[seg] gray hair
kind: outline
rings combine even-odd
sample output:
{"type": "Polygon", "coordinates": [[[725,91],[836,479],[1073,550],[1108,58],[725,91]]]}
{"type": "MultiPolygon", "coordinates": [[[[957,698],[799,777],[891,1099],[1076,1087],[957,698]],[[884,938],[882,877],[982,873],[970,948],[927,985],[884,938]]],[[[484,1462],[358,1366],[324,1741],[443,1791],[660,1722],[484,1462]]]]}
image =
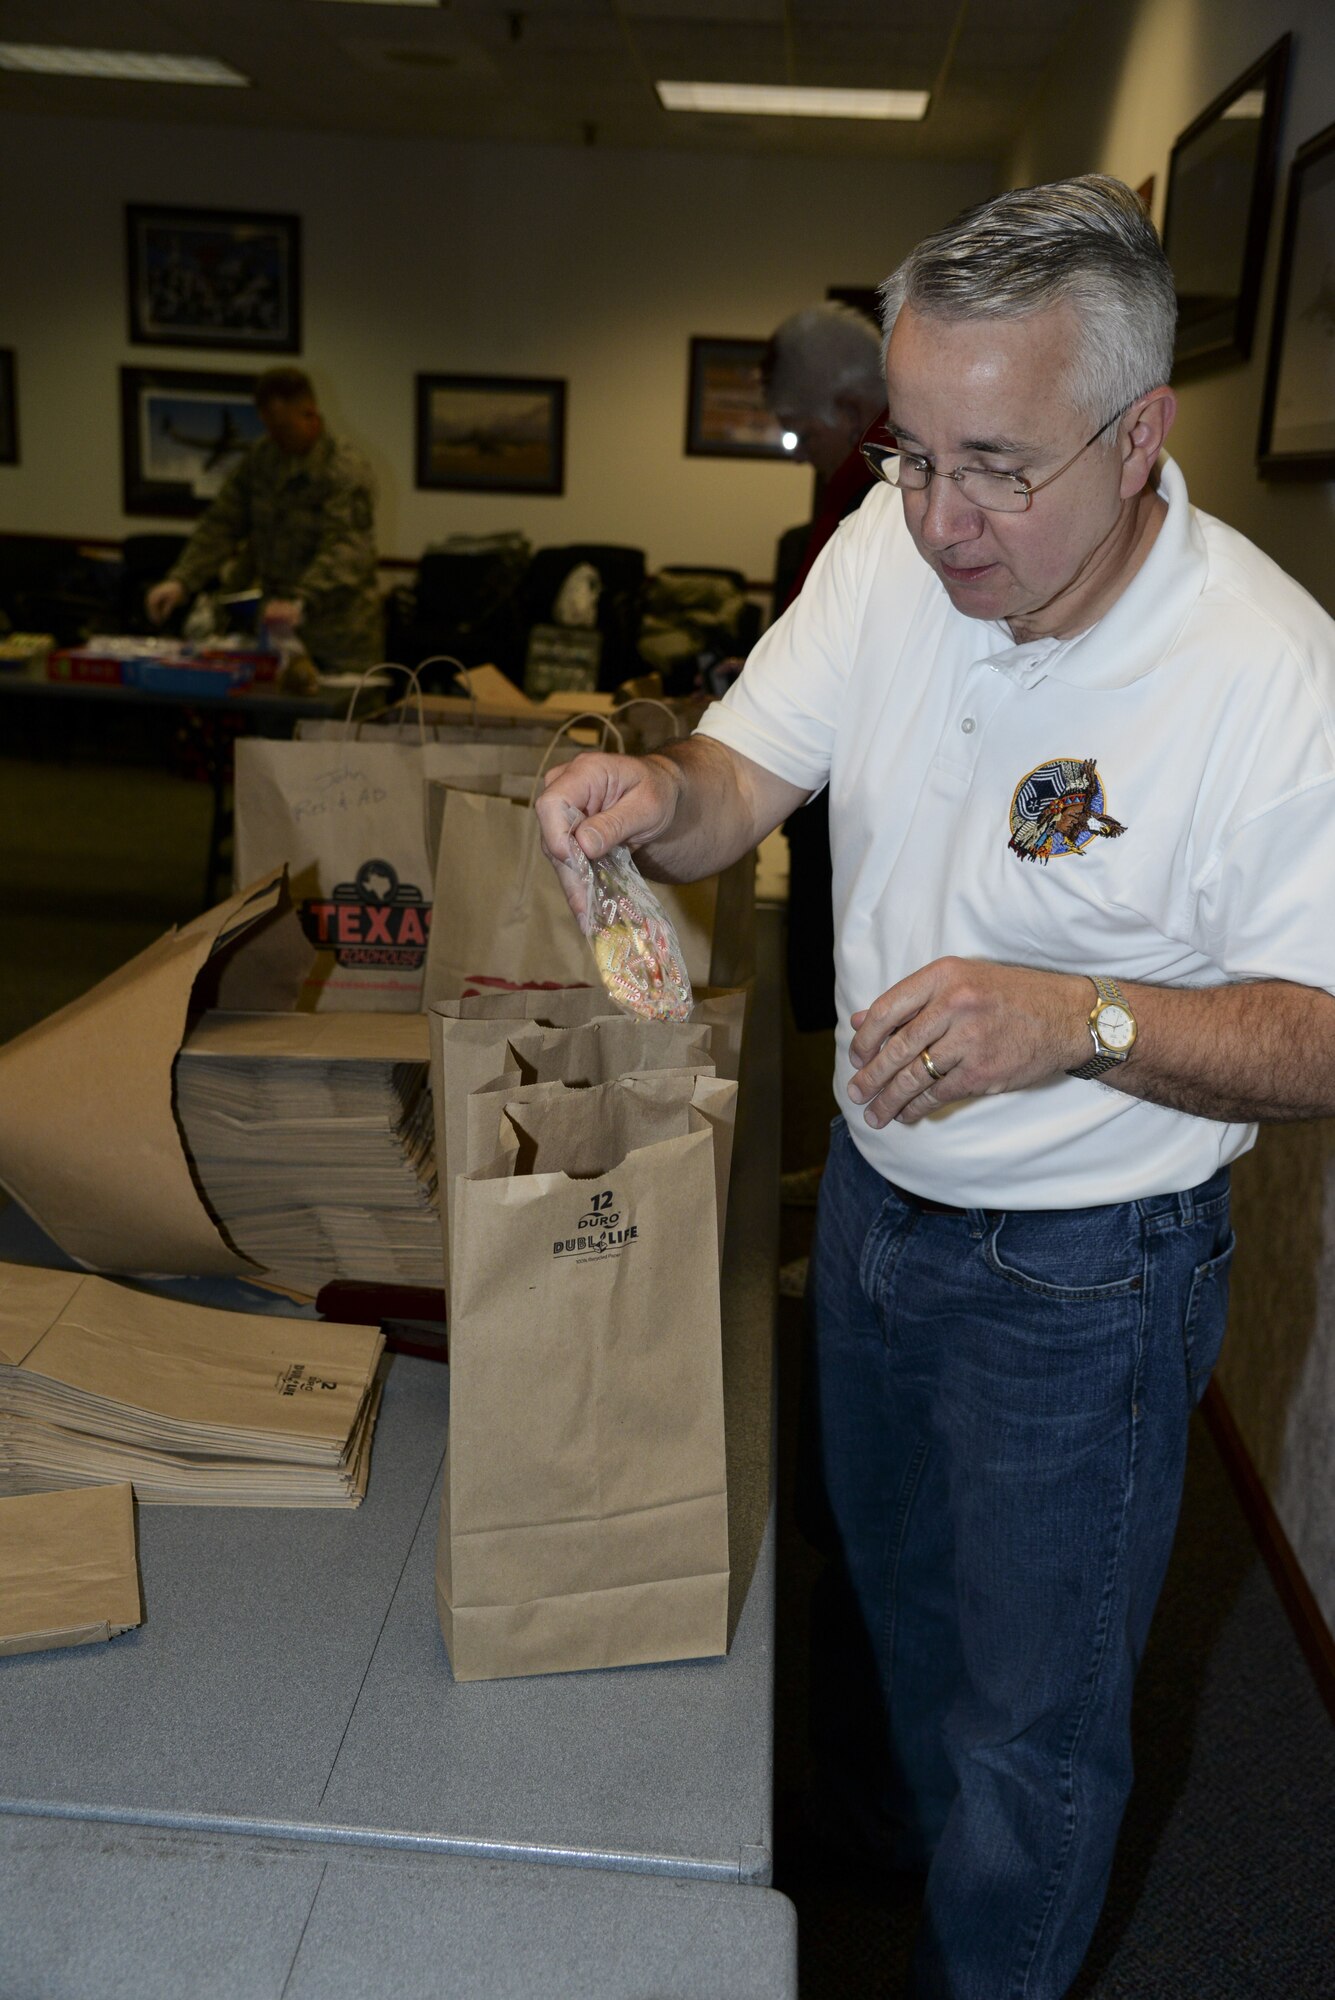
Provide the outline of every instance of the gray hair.
{"type": "Polygon", "coordinates": [[[841,302],[827,302],[800,311],[786,319],[771,337],[761,366],[769,408],[830,424],[838,419],[837,399],[848,396],[868,409],[869,418],[885,405],[882,346],[870,321],[855,309],[841,302]]]}
{"type": "Polygon", "coordinates": [[[1127,185],[1106,175],[1087,175],[1041,186],[1015,190],[963,212],[944,229],[923,240],[878,290],[886,346],[904,304],[924,315],[951,320],[1014,318],[1067,304],[1077,316],[1081,338],[1071,360],[1067,386],[1075,406],[1090,417],[1110,416],[1171,377],[1177,305],[1172,272],[1144,207],[1127,185]]]}

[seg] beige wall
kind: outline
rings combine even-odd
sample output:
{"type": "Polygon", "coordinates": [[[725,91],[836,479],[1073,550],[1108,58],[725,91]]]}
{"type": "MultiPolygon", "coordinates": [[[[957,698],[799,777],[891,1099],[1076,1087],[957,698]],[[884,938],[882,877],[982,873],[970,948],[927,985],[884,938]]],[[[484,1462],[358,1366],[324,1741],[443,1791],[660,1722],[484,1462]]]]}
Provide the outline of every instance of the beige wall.
{"type": "MultiPolygon", "coordinates": [[[[1263,483],[1253,463],[1275,279],[1285,173],[1294,148],[1335,119],[1335,9],[1328,0],[1292,0],[1280,11],[1260,0],[1132,0],[1132,4],[1086,8],[1037,100],[1007,172],[1013,186],[1087,170],[1112,172],[1133,185],[1156,175],[1155,219],[1162,224],[1169,151],[1175,136],[1287,29],[1295,32],[1282,137],[1280,169],[1253,358],[1182,385],[1179,421],[1170,443],[1197,502],[1245,532],[1335,612],[1335,483],[1263,483]]],[[[1235,1216],[1239,1237],[1231,1322],[1219,1376],[1235,1419],[1327,1620],[1335,1630],[1335,1400],[1335,1123],[1268,1128],[1235,1175],[1235,1216]]]]}
{"type": "Polygon", "coordinates": [[[1251,537],[1335,613],[1335,483],[1261,481],[1254,460],[1273,299],[1286,169],[1296,147],[1335,119],[1335,7],[1327,0],[1287,0],[1282,9],[1258,0],[1096,0],[1079,16],[1029,115],[1023,135],[1008,165],[1007,182],[1015,186],[1091,170],[1113,173],[1135,187],[1151,174],[1156,177],[1155,220],[1162,226],[1169,154],[1175,136],[1288,29],[1294,34],[1277,188],[1252,358],[1181,384],[1179,417],[1169,447],[1184,469],[1194,501],[1251,537]]]}
{"type": "Polygon", "coordinates": [[[921,234],[994,189],[995,169],[985,163],[933,166],[399,141],[66,120],[9,121],[6,155],[24,166],[0,182],[0,244],[9,281],[0,311],[0,343],[18,349],[22,466],[0,469],[0,528],[112,536],[154,524],[121,514],[117,369],[122,364],[247,367],[245,355],[131,347],[126,336],[123,204],[129,199],[298,211],[304,220],[305,358],[319,381],[332,422],[370,454],[382,487],[381,548],[411,557],[442,534],[520,528],[537,546],[587,538],[644,546],[651,562],[726,563],[768,577],[778,533],[810,512],[811,474],[792,465],[686,458],[683,448],[688,342],[692,334],[764,337],[783,315],[823,295],[829,283],[875,284],[921,234]],[[413,486],[413,375],[419,371],[549,375],[568,378],[567,480],[564,498],[419,493],[413,486]]]}

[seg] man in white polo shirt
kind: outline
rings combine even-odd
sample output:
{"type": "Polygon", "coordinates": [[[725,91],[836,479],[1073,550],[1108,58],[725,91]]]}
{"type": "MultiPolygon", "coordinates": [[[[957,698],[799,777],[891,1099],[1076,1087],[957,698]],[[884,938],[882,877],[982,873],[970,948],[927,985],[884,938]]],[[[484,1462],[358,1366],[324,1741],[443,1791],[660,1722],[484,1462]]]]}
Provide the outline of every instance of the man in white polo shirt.
{"type": "Polygon", "coordinates": [[[1229,1255],[1228,1163],[1253,1142],[1256,1121],[1335,1113],[1335,624],[1246,540],[1191,507],[1181,473],[1160,451],[1172,419],[1173,278],[1138,201],[1120,182],[1093,176],[999,197],[923,243],[886,283],[888,435],[867,448],[883,477],[690,742],[644,761],[589,754],[553,774],[538,810],[552,858],[628,840],[651,874],[682,881],[719,869],[828,783],[834,860],[840,1109],[821,1195],[810,1285],[822,1471],[882,1701],[884,1741],[863,1746],[887,1852],[928,1866],[913,1992],[955,2000],[1055,2000],[1070,1987],[1098,1915],[1130,1778],[1129,1701],[1180,1504],[1187,1424],[1223,1337],[1229,1255]]]}

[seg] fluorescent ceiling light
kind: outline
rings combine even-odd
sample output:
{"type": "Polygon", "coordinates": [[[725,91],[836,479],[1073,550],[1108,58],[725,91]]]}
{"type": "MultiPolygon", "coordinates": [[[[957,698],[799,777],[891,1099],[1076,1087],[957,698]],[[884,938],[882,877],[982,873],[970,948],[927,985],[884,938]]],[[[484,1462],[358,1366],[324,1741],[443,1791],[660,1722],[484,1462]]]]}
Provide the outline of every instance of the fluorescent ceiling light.
{"type": "Polygon", "coordinates": [[[0,69],[30,73],[151,82],[247,86],[251,80],[228,64],[210,57],[38,45],[4,43],[0,45],[0,69]]]}
{"type": "Polygon", "coordinates": [[[371,4],[424,7],[440,7],[446,0],[350,0],[350,4],[371,4]]]}
{"type": "Polygon", "coordinates": [[[926,114],[930,95],[928,91],[852,89],[663,81],[654,85],[665,110],[759,115],[806,116],[836,119],[882,119],[921,120],[926,114]]]}

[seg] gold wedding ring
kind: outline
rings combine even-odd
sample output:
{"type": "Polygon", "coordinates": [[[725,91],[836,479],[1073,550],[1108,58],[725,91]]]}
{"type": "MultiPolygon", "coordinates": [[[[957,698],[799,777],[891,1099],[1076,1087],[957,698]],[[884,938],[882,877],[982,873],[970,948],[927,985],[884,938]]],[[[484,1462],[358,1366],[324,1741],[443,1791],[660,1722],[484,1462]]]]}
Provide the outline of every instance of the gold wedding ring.
{"type": "Polygon", "coordinates": [[[942,1072],[938,1070],[929,1051],[924,1049],[921,1053],[921,1060],[929,1075],[934,1082],[939,1082],[943,1080],[942,1072]]]}

